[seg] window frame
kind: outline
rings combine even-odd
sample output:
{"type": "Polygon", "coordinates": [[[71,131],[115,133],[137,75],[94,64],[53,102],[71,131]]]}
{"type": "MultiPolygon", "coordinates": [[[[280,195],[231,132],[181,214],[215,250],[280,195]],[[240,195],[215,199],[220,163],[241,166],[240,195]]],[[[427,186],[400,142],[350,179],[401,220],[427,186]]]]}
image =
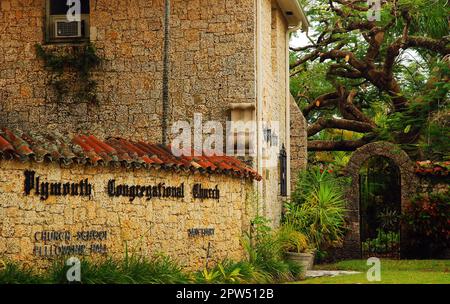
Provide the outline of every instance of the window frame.
{"type": "Polygon", "coordinates": [[[52,0],[46,0],[45,5],[45,20],[44,24],[45,28],[45,40],[44,38],[46,44],[81,44],[86,43],[90,41],[90,20],[91,10],[89,5],[89,10],[88,14],[82,14],[81,17],[84,22],[84,35],[80,37],[60,38],[56,38],[51,35],[51,27],[54,26],[54,22],[52,22],[52,16],[63,16],[61,15],[52,15],[50,8],[52,0]]]}

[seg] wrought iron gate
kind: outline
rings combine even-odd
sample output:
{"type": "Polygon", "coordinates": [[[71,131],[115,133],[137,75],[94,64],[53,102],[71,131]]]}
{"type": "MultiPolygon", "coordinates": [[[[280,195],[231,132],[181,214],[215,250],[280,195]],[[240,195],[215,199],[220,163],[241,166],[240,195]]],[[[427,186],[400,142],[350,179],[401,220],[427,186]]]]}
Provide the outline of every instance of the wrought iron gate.
{"type": "Polygon", "coordinates": [[[364,258],[376,256],[377,257],[400,258],[400,226],[401,204],[401,188],[399,168],[390,160],[386,158],[377,156],[368,160],[365,166],[360,170],[360,209],[361,245],[362,255],[364,258]]]}

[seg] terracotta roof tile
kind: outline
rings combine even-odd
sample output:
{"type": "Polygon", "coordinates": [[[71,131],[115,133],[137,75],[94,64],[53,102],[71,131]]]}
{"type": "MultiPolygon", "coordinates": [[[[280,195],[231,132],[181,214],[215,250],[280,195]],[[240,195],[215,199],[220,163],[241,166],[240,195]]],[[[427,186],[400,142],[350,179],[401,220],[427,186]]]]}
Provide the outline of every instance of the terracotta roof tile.
{"type": "Polygon", "coordinates": [[[28,143],[18,136],[11,131],[3,127],[1,135],[14,147],[15,153],[21,157],[22,158],[26,158],[34,154],[32,150],[30,148],[28,144],[28,143]]]}
{"type": "Polygon", "coordinates": [[[450,168],[450,161],[439,162],[427,161],[418,161],[417,163],[416,161],[415,173],[419,175],[424,175],[443,176],[448,176],[448,172],[450,168]]]}
{"type": "Polygon", "coordinates": [[[39,162],[45,161],[54,162],[59,162],[66,165],[72,163],[90,164],[94,166],[99,165],[124,166],[128,168],[159,168],[176,171],[181,170],[206,173],[225,174],[246,178],[260,180],[261,178],[256,171],[250,168],[236,158],[225,156],[208,155],[196,156],[186,156],[176,157],[172,152],[170,146],[166,146],[138,141],[133,141],[120,138],[113,138],[103,141],[91,134],[79,134],[70,139],[54,131],[31,132],[25,133],[18,130],[12,131],[5,128],[0,131],[0,158],[16,158],[22,160],[30,159],[39,162]]]}
{"type": "Polygon", "coordinates": [[[6,139],[1,136],[0,137],[0,151],[3,153],[10,152],[8,153],[14,152],[14,148],[6,139]]]}

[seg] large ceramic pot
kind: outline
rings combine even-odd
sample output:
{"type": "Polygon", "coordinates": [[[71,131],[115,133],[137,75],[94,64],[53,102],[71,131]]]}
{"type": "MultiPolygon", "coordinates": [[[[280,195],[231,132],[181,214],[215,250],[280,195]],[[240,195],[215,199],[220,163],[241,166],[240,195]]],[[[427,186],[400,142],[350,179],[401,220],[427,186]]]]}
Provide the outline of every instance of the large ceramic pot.
{"type": "Polygon", "coordinates": [[[309,253],[308,253],[287,252],[286,255],[287,259],[302,266],[303,271],[305,272],[308,270],[312,269],[314,262],[314,256],[315,256],[313,252],[309,253]]]}

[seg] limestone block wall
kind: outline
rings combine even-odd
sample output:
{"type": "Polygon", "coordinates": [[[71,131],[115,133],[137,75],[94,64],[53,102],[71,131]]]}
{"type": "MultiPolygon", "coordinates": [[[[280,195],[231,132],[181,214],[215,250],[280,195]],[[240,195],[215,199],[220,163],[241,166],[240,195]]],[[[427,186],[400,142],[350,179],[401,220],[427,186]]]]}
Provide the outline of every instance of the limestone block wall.
{"type": "Polygon", "coordinates": [[[171,67],[170,82],[171,114],[172,122],[180,120],[192,122],[194,113],[202,113],[204,121],[214,120],[220,122],[225,129],[225,122],[230,119],[230,103],[254,103],[256,99],[255,85],[256,81],[255,68],[255,8],[253,0],[233,0],[229,1],[215,0],[176,0],[172,2],[171,31],[171,67]]]}
{"type": "MultiPolygon", "coordinates": [[[[49,129],[72,134],[82,131],[104,138],[120,137],[153,142],[161,142],[163,46],[163,0],[90,0],[90,38],[103,62],[92,74],[92,79],[97,82],[96,92],[98,104],[77,100],[69,94],[59,101],[50,82],[55,73],[45,68],[41,59],[36,56],[35,44],[45,44],[45,0],[0,0],[0,127],[14,128],[19,127],[24,130],[49,129]]],[[[257,68],[263,69],[263,120],[279,122],[280,129],[278,136],[280,144],[285,143],[286,131],[286,49],[286,22],[275,0],[262,0],[263,50],[256,50],[256,2],[252,0],[173,0],[171,12],[170,94],[171,110],[169,125],[179,120],[192,122],[194,113],[202,113],[204,121],[215,120],[224,124],[229,118],[230,103],[256,103],[257,68]],[[256,67],[256,52],[262,52],[263,67],[256,67]]],[[[279,197],[279,168],[277,166],[261,173],[264,178],[263,197],[266,215],[278,224],[283,198],[279,197]]],[[[58,49],[60,46],[43,46],[58,49]]]]}
{"type": "Polygon", "coordinates": [[[0,10],[0,109],[2,113],[0,124],[10,127],[19,126],[26,129],[48,128],[70,133],[79,130],[89,130],[99,135],[114,136],[134,136],[144,139],[158,139],[160,135],[158,131],[160,123],[159,116],[162,111],[160,105],[162,70],[162,2],[154,0],[142,1],[97,0],[91,1],[90,20],[91,40],[97,48],[99,56],[103,58],[103,65],[94,71],[93,79],[98,83],[97,92],[99,104],[95,105],[85,101],[74,100],[71,95],[58,102],[53,88],[50,84],[53,73],[45,69],[42,61],[35,53],[35,44],[45,44],[45,0],[30,1],[22,0],[2,0],[0,10]]]}
{"type": "MultiPolygon", "coordinates": [[[[90,7],[90,40],[96,47],[99,56],[103,58],[103,63],[93,71],[93,78],[98,84],[97,89],[98,105],[76,100],[71,95],[58,102],[54,89],[50,84],[54,73],[44,68],[42,60],[36,56],[35,44],[45,44],[45,0],[30,1],[22,0],[1,0],[0,13],[0,110],[3,114],[0,120],[0,125],[11,127],[20,126],[25,129],[56,128],[62,132],[73,133],[79,130],[85,130],[103,137],[113,136],[130,137],[156,142],[161,142],[162,91],[163,9],[164,1],[154,0],[139,1],[131,0],[92,0],[90,7]]],[[[212,0],[174,0],[171,6],[171,62],[170,77],[172,122],[179,119],[192,121],[194,112],[202,113],[206,119],[224,122],[228,118],[229,104],[239,102],[255,102],[255,9],[253,0],[226,1],[212,0]]]]}
{"type": "MultiPolygon", "coordinates": [[[[268,123],[267,127],[272,129],[272,135],[277,135],[279,148],[277,151],[271,152],[277,154],[268,156],[277,159],[277,162],[268,167],[264,168],[262,174],[264,178],[262,198],[264,202],[265,212],[266,216],[272,220],[274,226],[278,225],[280,221],[283,202],[285,198],[281,197],[280,178],[280,169],[278,159],[278,155],[283,144],[286,146],[286,87],[288,84],[286,77],[286,51],[287,43],[286,38],[287,24],[276,1],[262,1],[262,40],[263,48],[260,50],[262,58],[262,81],[263,83],[262,108],[263,121],[268,123]]],[[[263,145],[268,145],[267,141],[263,145]]]]}
{"type": "Polygon", "coordinates": [[[290,122],[291,134],[290,132],[291,142],[291,189],[294,190],[300,172],[306,169],[307,163],[307,123],[293,96],[291,96],[290,101],[290,122]]]}
{"type": "Polygon", "coordinates": [[[21,163],[16,161],[1,161],[0,166],[0,257],[40,265],[48,265],[50,259],[43,256],[45,247],[60,246],[85,245],[88,251],[92,245],[97,246],[101,251],[88,254],[92,258],[101,257],[104,245],[108,256],[124,257],[126,245],[130,253],[137,253],[149,256],[161,252],[167,254],[189,269],[201,269],[204,265],[209,251],[209,263],[227,258],[239,260],[245,255],[239,240],[248,226],[251,209],[246,197],[251,191],[251,181],[220,175],[213,175],[174,173],[154,170],[75,166],[63,168],[56,164],[21,163]],[[56,183],[77,182],[87,179],[92,186],[92,196],[51,196],[46,200],[42,200],[32,191],[30,195],[24,195],[24,170],[33,170],[42,182],[56,183]],[[177,186],[184,183],[185,198],[156,198],[149,199],[137,197],[132,201],[126,197],[109,197],[107,190],[108,180],[115,179],[117,185],[123,184],[134,185],[157,185],[164,182],[166,186],[177,186]],[[193,199],[192,186],[198,183],[207,188],[213,188],[217,185],[220,190],[220,199],[193,199]],[[68,233],[73,237],[69,240],[42,242],[42,233],[52,231],[68,233]],[[91,231],[104,232],[107,238],[99,239],[102,234],[84,234],[88,239],[76,239],[77,233],[91,231]],[[196,236],[189,236],[188,229],[199,229],[196,236]],[[210,233],[209,229],[214,229],[214,235],[210,233]]]}

